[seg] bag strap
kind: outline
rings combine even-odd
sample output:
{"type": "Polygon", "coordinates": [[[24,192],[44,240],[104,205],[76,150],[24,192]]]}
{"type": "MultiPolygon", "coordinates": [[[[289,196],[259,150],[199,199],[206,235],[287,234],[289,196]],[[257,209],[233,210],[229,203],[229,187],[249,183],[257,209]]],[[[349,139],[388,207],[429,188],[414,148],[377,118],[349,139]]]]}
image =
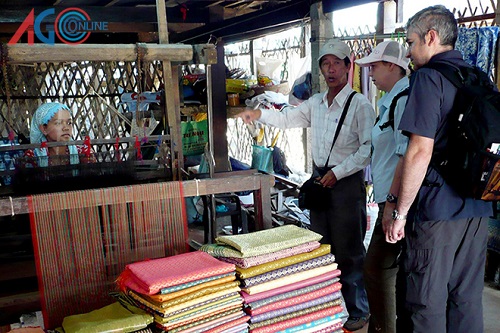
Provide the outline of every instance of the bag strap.
{"type": "Polygon", "coordinates": [[[394,131],[394,115],[396,106],[398,101],[401,97],[406,96],[409,94],[409,88],[406,88],[394,96],[391,102],[389,109],[389,117],[388,121],[378,127],[382,130],[390,126],[394,131]]]}
{"type": "Polygon", "coordinates": [[[358,92],[354,91],[348,97],[341,116],[337,125],[336,131],[334,135],[333,141],[331,146],[330,151],[325,164],[325,167],[328,167],[328,164],[331,153],[333,149],[333,147],[337,139],[340,132],[340,130],[344,121],[354,95],[358,92]]]}

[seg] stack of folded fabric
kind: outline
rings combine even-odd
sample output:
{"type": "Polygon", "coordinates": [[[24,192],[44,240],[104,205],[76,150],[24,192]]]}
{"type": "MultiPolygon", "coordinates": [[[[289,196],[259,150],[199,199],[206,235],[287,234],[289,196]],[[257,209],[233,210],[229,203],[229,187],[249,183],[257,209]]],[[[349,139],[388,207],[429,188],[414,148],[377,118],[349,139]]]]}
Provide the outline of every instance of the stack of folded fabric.
{"type": "Polygon", "coordinates": [[[286,225],[281,227],[240,235],[217,237],[217,244],[204,245],[199,249],[225,262],[235,264],[237,277],[241,282],[245,311],[251,316],[249,330],[256,333],[273,332],[342,332],[342,327],[347,317],[344,301],[341,295],[339,279],[340,273],[330,251],[330,245],[322,245],[318,242],[323,236],[311,231],[292,225],[286,225]]]}
{"type": "Polygon", "coordinates": [[[207,332],[211,333],[224,332],[248,332],[248,317],[243,311],[239,283],[235,276],[235,264],[222,262],[203,252],[198,251],[170,257],[128,264],[118,280],[119,286],[144,309],[153,315],[156,326],[169,333],[181,332],[185,333],[194,332],[207,332]]]}

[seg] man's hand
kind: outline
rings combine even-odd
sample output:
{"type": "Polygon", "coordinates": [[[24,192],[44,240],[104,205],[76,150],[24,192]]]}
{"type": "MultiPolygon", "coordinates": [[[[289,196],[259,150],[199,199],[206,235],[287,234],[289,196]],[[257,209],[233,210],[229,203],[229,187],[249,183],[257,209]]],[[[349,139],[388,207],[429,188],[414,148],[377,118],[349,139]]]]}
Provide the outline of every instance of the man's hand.
{"type": "Polygon", "coordinates": [[[389,243],[395,243],[400,240],[404,238],[405,236],[404,228],[406,223],[406,219],[404,220],[395,220],[393,218],[390,224],[386,233],[386,241],[389,243]]]}
{"type": "Polygon", "coordinates": [[[333,187],[337,181],[337,179],[335,175],[332,170],[330,170],[318,181],[325,187],[333,187]]]}
{"type": "Polygon", "coordinates": [[[243,122],[247,124],[259,119],[260,118],[262,113],[260,109],[253,109],[247,108],[246,110],[242,112],[235,115],[235,117],[240,118],[244,121],[243,122]]]}

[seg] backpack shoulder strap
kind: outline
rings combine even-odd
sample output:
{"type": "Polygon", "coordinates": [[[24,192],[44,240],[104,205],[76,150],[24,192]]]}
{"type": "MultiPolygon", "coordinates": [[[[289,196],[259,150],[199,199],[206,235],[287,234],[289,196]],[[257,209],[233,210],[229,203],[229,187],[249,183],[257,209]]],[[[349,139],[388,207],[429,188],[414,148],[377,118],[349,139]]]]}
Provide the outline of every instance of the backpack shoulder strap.
{"type": "Polygon", "coordinates": [[[426,65],[424,67],[433,69],[439,72],[456,87],[459,88],[464,85],[465,79],[462,72],[459,67],[456,67],[450,64],[441,62],[434,62],[426,65]]]}
{"type": "Polygon", "coordinates": [[[379,126],[381,130],[386,129],[389,125],[394,131],[394,115],[396,106],[398,101],[401,97],[406,96],[409,94],[409,88],[405,88],[405,89],[401,91],[393,97],[389,109],[389,118],[387,122],[379,126]]]}

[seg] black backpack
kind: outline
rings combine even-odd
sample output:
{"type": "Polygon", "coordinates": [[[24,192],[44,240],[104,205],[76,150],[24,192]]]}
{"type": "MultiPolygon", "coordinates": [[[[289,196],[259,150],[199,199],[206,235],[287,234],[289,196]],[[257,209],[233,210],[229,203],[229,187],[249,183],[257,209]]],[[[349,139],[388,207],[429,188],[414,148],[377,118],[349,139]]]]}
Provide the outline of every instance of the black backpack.
{"type": "Polygon", "coordinates": [[[500,94],[486,74],[478,68],[468,67],[455,67],[449,64],[437,62],[424,66],[437,70],[458,89],[454,100],[453,109],[449,114],[447,124],[449,128],[448,142],[445,149],[441,151],[434,151],[431,160],[431,165],[438,171],[445,181],[462,197],[471,197],[488,201],[500,200],[500,155],[495,154],[500,151],[495,144],[500,144],[500,94]]]}
{"type": "MultiPolygon", "coordinates": [[[[405,88],[405,89],[401,91],[393,97],[389,109],[389,116],[388,121],[383,124],[379,125],[380,129],[382,130],[390,126],[394,131],[394,115],[396,106],[399,99],[404,96],[407,96],[409,92],[409,88],[405,88]]],[[[379,119],[378,117],[375,123],[377,123],[379,119]]]]}

